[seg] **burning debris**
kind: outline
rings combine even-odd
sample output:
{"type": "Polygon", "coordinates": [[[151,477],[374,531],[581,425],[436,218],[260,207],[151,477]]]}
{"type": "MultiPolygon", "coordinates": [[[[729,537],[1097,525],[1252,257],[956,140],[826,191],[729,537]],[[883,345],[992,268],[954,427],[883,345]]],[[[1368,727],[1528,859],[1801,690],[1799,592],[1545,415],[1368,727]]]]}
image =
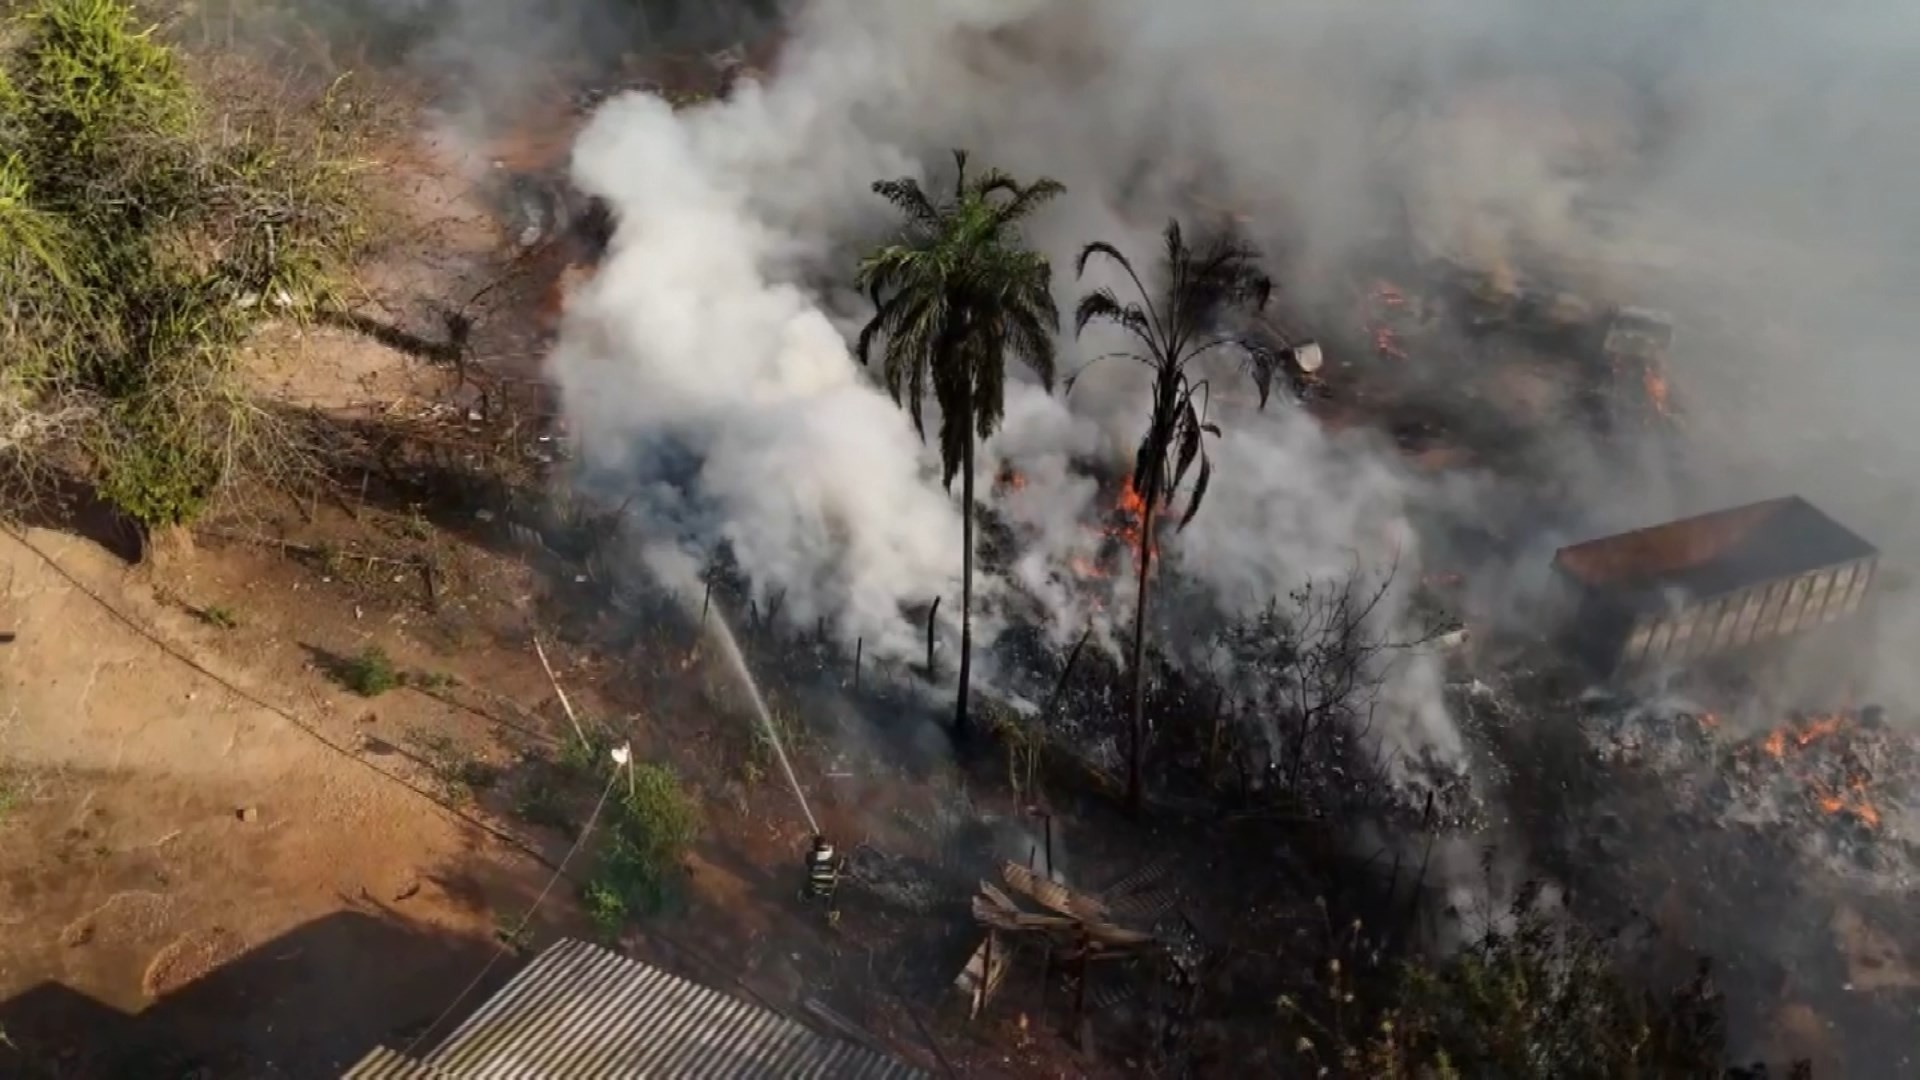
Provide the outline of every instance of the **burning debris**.
{"type": "Polygon", "coordinates": [[[1637,382],[1654,417],[1671,420],[1673,412],[1665,370],[1665,359],[1672,345],[1674,333],[1672,317],[1647,308],[1625,307],[1615,313],[1601,347],[1618,383],[1629,384],[1637,382]]]}
{"type": "Polygon", "coordinates": [[[1733,743],[1724,753],[1724,796],[1736,820],[1782,821],[1816,839],[1824,852],[1846,856],[1870,871],[1898,870],[1904,878],[1912,872],[1888,857],[1887,846],[1911,847],[1915,838],[1907,833],[1908,812],[1920,794],[1920,742],[1888,726],[1879,708],[1796,717],[1771,731],[1733,743]]]}
{"type": "Polygon", "coordinates": [[[1813,861],[1885,887],[1906,888],[1920,878],[1920,837],[1912,833],[1913,811],[1920,806],[1920,738],[1887,722],[1882,709],[1871,707],[1790,716],[1784,723],[1744,734],[1732,734],[1729,723],[1715,712],[1642,710],[1617,716],[1595,728],[1600,758],[1615,767],[1652,771],[1685,814],[1757,829],[1813,861]]]}

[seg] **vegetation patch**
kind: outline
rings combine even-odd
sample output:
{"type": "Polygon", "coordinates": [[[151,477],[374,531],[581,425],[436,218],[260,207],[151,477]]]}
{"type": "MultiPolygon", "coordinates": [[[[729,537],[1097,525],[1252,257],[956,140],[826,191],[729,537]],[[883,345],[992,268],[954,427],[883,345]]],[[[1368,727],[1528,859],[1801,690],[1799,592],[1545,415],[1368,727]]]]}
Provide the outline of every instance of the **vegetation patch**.
{"type": "Polygon", "coordinates": [[[442,733],[417,731],[408,739],[437,783],[444,798],[451,802],[461,802],[472,798],[479,792],[492,789],[500,783],[504,769],[464,751],[454,739],[442,733]]]}
{"type": "Polygon", "coordinates": [[[237,628],[239,624],[238,618],[231,609],[221,605],[209,605],[200,609],[195,613],[202,622],[217,629],[228,630],[237,628]]]}
{"type": "Polygon", "coordinates": [[[1359,923],[1328,934],[1332,948],[1313,971],[1310,990],[1279,998],[1279,1011],[1305,1075],[1382,1078],[1590,1078],[1721,1075],[1724,1031],[1721,1003],[1704,966],[1694,978],[1664,994],[1649,993],[1624,976],[1614,940],[1588,931],[1539,903],[1539,888],[1529,886],[1485,936],[1446,958],[1385,964],[1359,923]]]}
{"type": "Polygon", "coordinates": [[[569,811],[567,793],[550,773],[543,763],[535,763],[535,770],[519,782],[513,804],[513,810],[516,816],[530,825],[553,829],[569,836],[575,835],[577,830],[574,820],[569,811]]]}
{"type": "Polygon", "coordinates": [[[376,697],[400,686],[402,682],[400,673],[384,649],[377,645],[370,645],[342,664],[338,673],[339,682],[346,688],[363,697],[376,697]]]}
{"type": "Polygon", "coordinates": [[[612,936],[631,918],[657,911],[668,901],[679,865],[698,832],[699,811],[673,770],[657,764],[636,762],[631,765],[630,785],[614,778],[617,797],[608,807],[607,835],[597,870],[585,887],[585,906],[604,934],[612,936]]]}
{"type": "Polygon", "coordinates": [[[236,368],[237,346],[267,319],[303,316],[334,293],[368,233],[358,197],[349,103],[339,88],[298,109],[282,99],[220,109],[188,75],[181,55],[156,37],[121,0],[35,0],[6,6],[0,17],[0,327],[0,451],[16,499],[44,495],[54,475],[77,475],[119,511],[151,530],[194,520],[234,470],[252,465],[286,468],[290,436],[243,392],[236,368]]]}

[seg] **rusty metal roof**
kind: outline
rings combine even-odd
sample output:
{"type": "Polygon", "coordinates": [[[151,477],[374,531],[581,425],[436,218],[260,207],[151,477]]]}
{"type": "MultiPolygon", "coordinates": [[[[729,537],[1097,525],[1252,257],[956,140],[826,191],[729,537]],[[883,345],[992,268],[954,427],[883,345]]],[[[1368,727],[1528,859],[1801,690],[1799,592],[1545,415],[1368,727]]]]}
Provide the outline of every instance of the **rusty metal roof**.
{"type": "Polygon", "coordinates": [[[1583,586],[1626,597],[1637,594],[1651,597],[1674,587],[1703,598],[1775,579],[1877,556],[1873,546],[1798,496],[1788,496],[1687,518],[1562,548],[1555,554],[1554,566],[1583,586]]]}
{"type": "Polygon", "coordinates": [[[579,940],[562,940],[544,951],[433,1051],[415,1062],[381,1048],[344,1075],[343,1080],[590,1080],[615,1077],[696,1078],[703,1080],[925,1080],[926,1073],[863,1046],[823,1035],[775,1013],[579,940]]]}

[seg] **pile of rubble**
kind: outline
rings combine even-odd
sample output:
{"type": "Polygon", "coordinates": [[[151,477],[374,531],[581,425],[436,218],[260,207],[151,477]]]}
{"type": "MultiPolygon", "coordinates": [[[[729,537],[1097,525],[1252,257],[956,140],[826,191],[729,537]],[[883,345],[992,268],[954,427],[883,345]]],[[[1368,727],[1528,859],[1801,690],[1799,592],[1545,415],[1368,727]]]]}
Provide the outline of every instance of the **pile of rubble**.
{"type": "Polygon", "coordinates": [[[1880,708],[1793,715],[1777,727],[1738,731],[1714,712],[1638,710],[1593,727],[1600,757],[1611,766],[1649,771],[1658,778],[1677,811],[1699,819],[1752,828],[1817,861],[1885,886],[1905,888],[1915,880],[1920,862],[1920,831],[1915,830],[1914,808],[1920,807],[1920,733],[1888,722],[1880,708]]]}
{"type": "Polygon", "coordinates": [[[1840,857],[1861,871],[1903,879],[1909,877],[1915,838],[1909,830],[1909,814],[1920,791],[1920,736],[1887,724],[1878,709],[1796,717],[1780,727],[1732,742],[1722,753],[1718,782],[1708,789],[1732,819],[1786,827],[1817,854],[1840,857]]]}

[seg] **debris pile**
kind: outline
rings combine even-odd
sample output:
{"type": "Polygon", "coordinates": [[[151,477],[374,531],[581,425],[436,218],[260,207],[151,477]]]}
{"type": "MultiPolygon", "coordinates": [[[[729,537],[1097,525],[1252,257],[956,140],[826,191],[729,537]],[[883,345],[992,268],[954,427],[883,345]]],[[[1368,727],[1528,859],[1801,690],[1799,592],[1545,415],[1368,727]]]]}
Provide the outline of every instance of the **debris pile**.
{"type": "Polygon", "coordinates": [[[1784,725],[1734,742],[1725,752],[1717,791],[1733,819],[1785,826],[1820,854],[1842,857],[1869,873],[1911,875],[1907,813],[1920,793],[1920,738],[1887,724],[1878,709],[1794,717],[1784,725]]]}
{"type": "Polygon", "coordinates": [[[1009,861],[1001,866],[1005,889],[983,880],[973,901],[973,914],[986,933],[954,982],[976,1016],[999,990],[1015,965],[1037,976],[1040,988],[1057,978],[1065,984],[1071,1005],[1071,1024],[1084,1050],[1092,1036],[1092,1014],[1117,1021],[1129,1043],[1145,1035],[1144,1049],[1157,1055],[1175,1053],[1189,1035],[1210,950],[1195,926],[1180,909],[1167,863],[1154,864],[1111,885],[1104,900],[1076,890],[1009,861]]]}
{"type": "Polygon", "coordinates": [[[1881,709],[1794,714],[1777,726],[1741,733],[1714,712],[1643,710],[1618,716],[1596,727],[1598,755],[1609,765],[1651,771],[1681,812],[1705,819],[1750,827],[1819,862],[1886,886],[1905,887],[1915,879],[1920,837],[1914,834],[1912,812],[1920,803],[1920,734],[1888,723],[1881,709]]]}

